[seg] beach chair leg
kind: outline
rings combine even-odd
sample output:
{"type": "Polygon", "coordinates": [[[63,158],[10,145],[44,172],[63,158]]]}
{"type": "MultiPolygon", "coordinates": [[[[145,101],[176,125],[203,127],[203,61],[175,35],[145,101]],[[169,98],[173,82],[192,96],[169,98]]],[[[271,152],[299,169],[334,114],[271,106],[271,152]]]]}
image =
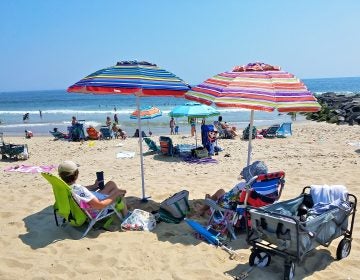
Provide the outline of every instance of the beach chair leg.
{"type": "Polygon", "coordinates": [[[91,220],[86,230],[83,234],[80,239],[84,238],[88,233],[92,227],[93,227],[96,222],[96,220],[91,220]]]}

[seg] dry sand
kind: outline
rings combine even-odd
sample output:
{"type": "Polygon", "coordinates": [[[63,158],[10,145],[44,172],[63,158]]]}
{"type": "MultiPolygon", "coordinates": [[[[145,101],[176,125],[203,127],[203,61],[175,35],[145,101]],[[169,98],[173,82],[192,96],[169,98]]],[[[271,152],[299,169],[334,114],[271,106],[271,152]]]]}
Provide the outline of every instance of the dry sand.
{"type": "MultiPolygon", "coordinates": [[[[92,144],[55,141],[49,137],[35,137],[31,139],[16,137],[5,137],[5,142],[28,143],[31,157],[25,161],[0,161],[2,195],[0,199],[0,279],[202,279],[232,279],[248,268],[249,247],[246,243],[244,234],[229,244],[240,254],[240,260],[231,260],[227,252],[195,239],[190,228],[183,222],[177,225],[160,222],[153,232],[131,232],[92,230],[85,239],[78,240],[82,232],[70,226],[58,228],[54,222],[52,205],[54,201],[51,187],[40,175],[2,171],[7,167],[19,164],[34,165],[51,165],[69,159],[80,164],[80,182],[85,185],[94,183],[95,172],[101,170],[105,171],[105,179],[112,179],[126,189],[132,208],[139,207],[149,210],[156,208],[160,202],[172,194],[183,189],[189,190],[191,206],[201,203],[205,193],[211,193],[220,187],[230,189],[237,181],[237,177],[247,158],[247,142],[240,140],[219,140],[219,145],[225,149],[216,157],[218,164],[199,165],[186,163],[175,157],[167,157],[146,153],[144,157],[146,192],[152,198],[148,204],[139,204],[138,199],[141,195],[140,171],[137,139],[97,141],[92,144]],[[115,154],[122,150],[137,152],[135,158],[116,159],[115,154]],[[122,147],[115,146],[122,142],[122,147]],[[223,156],[230,153],[230,157],[223,156]]],[[[360,126],[340,126],[318,123],[296,123],[293,127],[293,136],[286,139],[264,139],[254,141],[253,160],[264,160],[271,171],[285,170],[286,174],[286,184],[281,200],[292,198],[300,194],[303,187],[312,184],[343,184],[355,195],[360,194],[360,147],[353,144],[360,143],[360,126]]],[[[296,266],[296,279],[360,279],[359,222],[355,221],[351,253],[349,257],[340,261],[335,260],[336,250],[340,237],[327,248],[319,247],[310,254],[302,264],[296,266]]],[[[270,266],[262,269],[257,268],[252,271],[248,279],[283,279],[283,258],[273,256],[270,266]]],[[[195,142],[192,138],[179,135],[172,137],[175,144],[195,142]]],[[[196,219],[204,224],[207,219],[196,219]]]]}

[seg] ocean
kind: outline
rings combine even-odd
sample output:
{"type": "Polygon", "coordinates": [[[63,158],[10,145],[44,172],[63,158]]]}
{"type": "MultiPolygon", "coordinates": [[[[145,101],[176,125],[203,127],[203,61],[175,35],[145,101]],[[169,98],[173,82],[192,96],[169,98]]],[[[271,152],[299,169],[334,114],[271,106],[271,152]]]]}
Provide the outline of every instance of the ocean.
{"type": "MultiPolygon", "coordinates": [[[[137,120],[130,119],[130,115],[136,108],[136,100],[134,96],[108,95],[92,95],[72,93],[68,93],[64,90],[39,90],[37,91],[5,92],[0,92],[0,131],[7,135],[24,135],[24,130],[30,130],[36,135],[50,135],[49,131],[55,127],[65,133],[70,124],[72,116],[85,121],[85,126],[99,127],[105,124],[107,115],[112,118],[116,112],[120,125],[131,136],[137,128],[137,120]],[[29,113],[28,121],[23,121],[24,113],[29,113]]],[[[142,120],[143,129],[146,134],[149,129],[156,135],[169,133],[169,118],[168,113],[176,106],[181,105],[189,101],[181,98],[159,97],[141,97],[141,106],[151,105],[160,108],[162,112],[162,116],[149,120],[142,120]]],[[[308,89],[314,93],[320,94],[326,92],[333,92],[349,94],[354,93],[360,93],[360,77],[344,78],[302,79],[308,89]]],[[[248,125],[250,116],[249,110],[239,109],[217,108],[225,121],[241,129],[248,125]]],[[[255,126],[268,126],[275,123],[290,121],[290,116],[276,112],[271,113],[255,111],[255,126]]],[[[191,133],[187,118],[179,118],[175,120],[179,126],[179,133],[191,133]]],[[[217,117],[207,118],[206,123],[212,123],[217,117]]],[[[296,120],[304,120],[304,116],[299,116],[296,120]]]]}

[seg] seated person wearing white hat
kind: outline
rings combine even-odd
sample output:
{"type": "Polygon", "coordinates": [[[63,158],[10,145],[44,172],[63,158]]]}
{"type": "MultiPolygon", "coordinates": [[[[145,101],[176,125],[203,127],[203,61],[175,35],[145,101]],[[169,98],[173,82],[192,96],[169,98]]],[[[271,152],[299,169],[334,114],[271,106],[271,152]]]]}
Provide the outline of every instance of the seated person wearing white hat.
{"type": "Polygon", "coordinates": [[[77,178],[78,180],[79,172],[78,165],[71,161],[63,161],[58,167],[58,172],[61,179],[65,182],[71,187],[73,195],[76,201],[80,202],[81,201],[88,203],[91,208],[96,209],[102,209],[116,201],[120,201],[123,206],[121,213],[125,218],[128,212],[125,199],[126,190],[120,190],[114,181],[110,181],[105,184],[104,188],[98,191],[99,187],[99,183],[97,179],[93,185],[85,186],[76,183],[77,178]]]}

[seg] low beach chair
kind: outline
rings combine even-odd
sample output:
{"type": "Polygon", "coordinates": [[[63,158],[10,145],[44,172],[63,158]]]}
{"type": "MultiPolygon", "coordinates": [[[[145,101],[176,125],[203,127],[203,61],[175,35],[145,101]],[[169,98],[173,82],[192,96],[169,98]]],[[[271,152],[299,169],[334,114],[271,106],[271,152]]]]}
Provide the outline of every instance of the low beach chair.
{"type": "Polygon", "coordinates": [[[106,126],[102,126],[100,129],[100,133],[101,133],[100,139],[107,139],[109,140],[113,138],[113,136],[112,132],[110,128],[106,126]]]}
{"type": "Polygon", "coordinates": [[[88,135],[87,139],[92,140],[96,140],[100,139],[100,135],[101,135],[99,131],[97,131],[94,127],[90,126],[87,129],[86,127],[86,131],[88,135]]]}
{"type": "Polygon", "coordinates": [[[220,123],[221,122],[215,121],[213,122],[214,126],[218,132],[218,137],[224,139],[234,139],[234,137],[230,132],[225,129],[223,129],[220,123]]]}
{"type": "Polygon", "coordinates": [[[99,221],[102,220],[114,214],[115,213],[121,221],[122,219],[122,215],[118,212],[123,206],[122,202],[116,205],[114,203],[108,206],[103,209],[99,210],[92,209],[86,202],[81,201],[80,205],[73,197],[71,191],[71,187],[60,178],[52,174],[48,173],[41,173],[42,176],[52,185],[55,201],[53,208],[56,225],[59,226],[57,214],[63,218],[63,224],[68,223],[73,226],[78,227],[82,226],[88,221],[88,225],[81,238],[85,237],[98,220],[99,221]]]}
{"type": "Polygon", "coordinates": [[[219,232],[224,236],[230,235],[230,238],[236,239],[236,228],[240,227],[242,221],[244,225],[247,221],[247,216],[245,206],[260,207],[274,203],[280,198],[285,182],[285,173],[282,171],[276,172],[258,175],[249,180],[246,185],[246,189],[241,192],[238,198],[236,210],[223,208],[214,201],[210,199],[205,199],[205,204],[209,206],[211,210],[211,214],[208,223],[209,227],[219,232]]]}
{"type": "Polygon", "coordinates": [[[147,137],[143,137],[145,138],[141,138],[144,140],[148,147],[150,151],[158,152],[160,151],[160,147],[156,145],[156,143],[151,139],[147,137]]]}
{"type": "Polygon", "coordinates": [[[173,156],[175,153],[175,149],[171,138],[169,137],[164,136],[160,136],[159,138],[160,146],[160,150],[163,155],[168,155],[173,156]]]}
{"type": "MultiPolygon", "coordinates": [[[[248,126],[243,130],[243,134],[242,139],[245,140],[249,140],[249,135],[250,125],[248,126]]],[[[257,135],[257,130],[256,126],[253,126],[252,129],[252,139],[255,139],[257,135]]]]}
{"type": "Polygon", "coordinates": [[[49,131],[49,133],[53,136],[54,136],[55,139],[54,140],[64,139],[68,139],[68,135],[59,131],[55,130],[53,131],[49,131]]]}
{"type": "Polygon", "coordinates": [[[85,120],[78,120],[78,122],[77,123],[73,125],[68,127],[68,135],[69,135],[68,139],[71,141],[80,141],[85,140],[85,135],[84,126],[85,120]]]}
{"type": "Polygon", "coordinates": [[[20,159],[25,160],[29,158],[29,150],[27,144],[15,144],[5,143],[3,137],[3,133],[0,133],[0,155],[2,155],[2,159],[11,159],[18,160],[20,159]]]}
{"type": "Polygon", "coordinates": [[[277,134],[277,132],[280,127],[280,125],[279,124],[275,124],[271,126],[263,131],[262,134],[265,138],[275,138],[277,134]]]}
{"type": "Polygon", "coordinates": [[[284,138],[292,135],[292,129],[291,127],[292,123],[282,123],[276,133],[276,137],[280,138],[284,138]]]}

